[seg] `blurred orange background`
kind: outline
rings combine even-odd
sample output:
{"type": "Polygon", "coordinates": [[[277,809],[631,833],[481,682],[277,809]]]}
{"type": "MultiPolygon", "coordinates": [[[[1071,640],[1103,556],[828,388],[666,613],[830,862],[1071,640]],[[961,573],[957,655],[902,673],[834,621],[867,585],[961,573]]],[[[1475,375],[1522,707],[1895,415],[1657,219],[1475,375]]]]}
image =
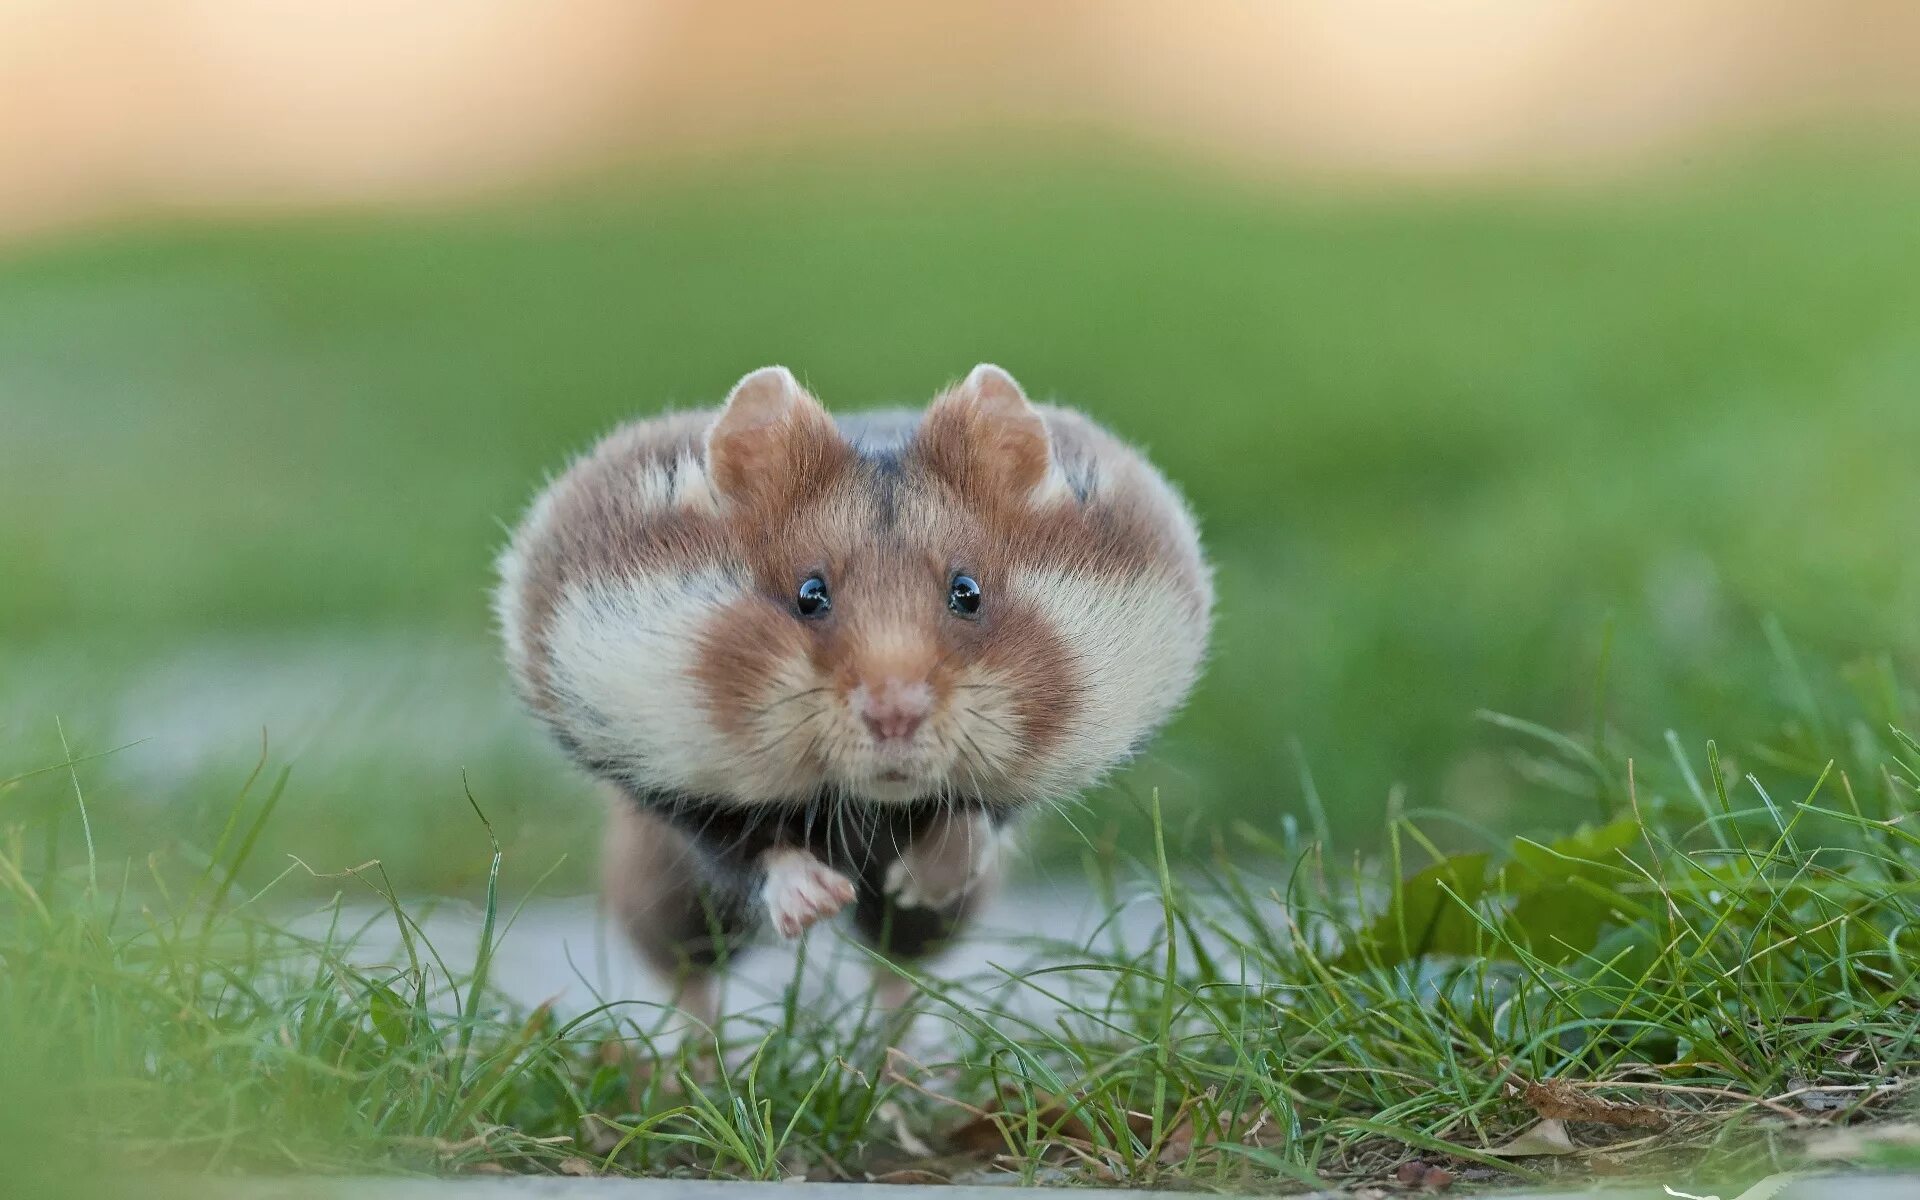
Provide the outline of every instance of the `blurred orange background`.
{"type": "Polygon", "coordinates": [[[1377,0],[1324,4],[1118,0],[930,6],[863,0],[827,4],[693,3],[682,0],[308,0],[256,5],[225,0],[18,0],[0,11],[0,234],[141,211],[442,198],[651,155],[726,152],[850,131],[896,134],[979,125],[1103,130],[1193,148],[1245,166],[1430,179],[1606,171],[1696,147],[1705,137],[1803,121],[1905,115],[1920,109],[1920,7],[1897,0],[1557,0],[1462,0],[1446,4],[1377,0]]]}

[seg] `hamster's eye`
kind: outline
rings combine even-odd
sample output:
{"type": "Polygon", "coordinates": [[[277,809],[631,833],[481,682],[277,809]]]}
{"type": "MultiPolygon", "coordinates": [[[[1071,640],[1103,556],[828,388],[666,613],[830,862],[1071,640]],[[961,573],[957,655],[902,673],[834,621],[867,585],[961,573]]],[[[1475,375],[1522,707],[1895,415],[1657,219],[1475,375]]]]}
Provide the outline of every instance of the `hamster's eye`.
{"type": "Polygon", "coordinates": [[[982,601],[982,593],[979,585],[972,577],[962,574],[956,574],[951,581],[948,603],[950,610],[961,617],[972,618],[979,614],[982,601]]]}
{"type": "Polygon", "coordinates": [[[796,596],[796,607],[800,617],[813,618],[824,616],[831,610],[831,600],[825,581],[817,576],[811,576],[801,583],[796,596]]]}

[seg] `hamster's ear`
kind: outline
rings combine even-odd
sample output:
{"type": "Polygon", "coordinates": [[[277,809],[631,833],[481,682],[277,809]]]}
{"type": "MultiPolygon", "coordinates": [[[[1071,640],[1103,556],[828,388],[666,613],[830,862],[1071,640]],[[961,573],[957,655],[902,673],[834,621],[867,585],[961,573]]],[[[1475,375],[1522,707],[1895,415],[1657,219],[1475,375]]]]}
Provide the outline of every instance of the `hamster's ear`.
{"type": "Polygon", "coordinates": [[[708,471],[716,491],[732,502],[775,506],[787,504],[842,461],[847,449],[831,417],[785,366],[766,366],[747,375],[734,387],[707,438],[708,471]]]}
{"type": "Polygon", "coordinates": [[[975,367],[964,381],[932,402],[916,440],[916,448],[930,469],[967,494],[985,500],[1014,498],[1037,504],[1051,498],[1064,484],[1054,465],[1050,437],[1045,422],[1013,377],[1000,367],[984,363],[975,367]]]}

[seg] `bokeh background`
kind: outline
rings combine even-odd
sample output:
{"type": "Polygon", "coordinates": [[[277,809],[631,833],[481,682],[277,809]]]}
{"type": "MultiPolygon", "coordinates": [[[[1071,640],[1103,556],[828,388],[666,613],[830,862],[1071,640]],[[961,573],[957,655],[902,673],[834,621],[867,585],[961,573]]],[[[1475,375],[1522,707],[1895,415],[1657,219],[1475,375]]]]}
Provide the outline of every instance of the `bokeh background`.
{"type": "MultiPolygon", "coordinates": [[[[1130,828],[1151,787],[1187,831],[1303,819],[1311,786],[1343,837],[1377,836],[1389,794],[1496,828],[1560,828],[1587,814],[1534,779],[1475,713],[1495,709],[1561,728],[1741,744],[1779,721],[1790,653],[1835,676],[1913,677],[1920,653],[1920,10],[1894,0],[1233,3],[711,4],[654,0],[339,0],[246,6],[209,0],[27,2],[0,10],[0,779],[75,758],[101,844],[188,859],[215,836],[256,757],[293,769],[266,848],[329,869],[381,857],[403,889],[463,889],[486,865],[462,774],[527,877],[568,855],[549,886],[580,886],[598,814],[590,794],[515,710],[495,658],[484,599],[494,548],[540,478],[623,417],[716,400],[748,368],[784,361],[838,408],[919,401],[984,359],[1142,443],[1193,498],[1220,566],[1217,659],[1194,703],[1150,756],[1067,822],[1047,822],[1039,851],[1130,828]]],[[[74,779],[62,770],[0,786],[0,824],[71,809],[74,779]]]]}

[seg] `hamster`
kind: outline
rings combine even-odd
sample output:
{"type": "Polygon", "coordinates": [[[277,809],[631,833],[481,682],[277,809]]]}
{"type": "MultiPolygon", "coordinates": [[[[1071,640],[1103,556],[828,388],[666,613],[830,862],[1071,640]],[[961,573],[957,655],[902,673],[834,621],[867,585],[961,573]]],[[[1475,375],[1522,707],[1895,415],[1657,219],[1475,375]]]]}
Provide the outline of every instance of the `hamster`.
{"type": "Polygon", "coordinates": [[[849,907],[857,935],[896,962],[930,954],[959,929],[995,879],[999,846],[1022,811],[1078,794],[1136,751],[1192,690],[1207,650],[1214,593],[1193,517],[1179,495],[1140,454],[1077,412],[1032,404],[1009,373],[984,363],[920,411],[832,417],[786,368],[768,367],[743,377],[719,409],[670,414],[620,427],[543,490],[499,558],[495,609],[517,690],[566,752],[614,796],[603,862],[604,903],[646,961],[696,995],[710,988],[711,971],[763,926],[789,938],[849,907]]]}

